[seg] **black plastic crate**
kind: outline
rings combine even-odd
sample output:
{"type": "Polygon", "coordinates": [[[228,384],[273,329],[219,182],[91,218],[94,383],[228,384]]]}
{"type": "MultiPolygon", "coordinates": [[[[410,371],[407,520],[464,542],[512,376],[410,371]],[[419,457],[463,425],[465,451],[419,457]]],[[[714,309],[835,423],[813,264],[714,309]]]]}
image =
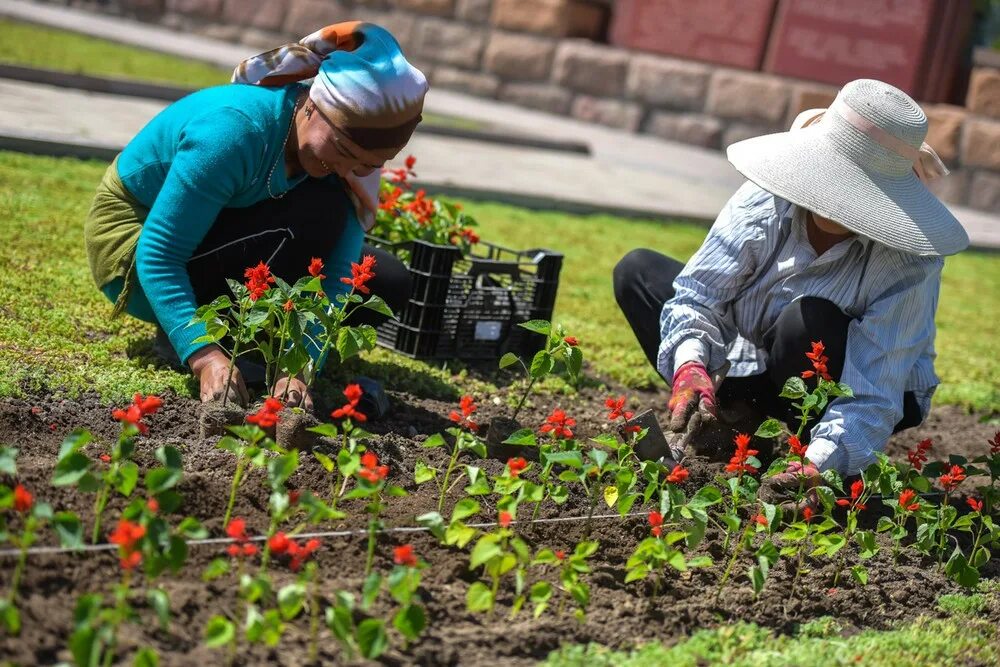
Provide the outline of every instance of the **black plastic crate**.
{"type": "Polygon", "coordinates": [[[402,311],[396,313],[398,320],[390,320],[377,328],[379,344],[416,359],[457,359],[469,361],[497,361],[506,351],[530,357],[543,346],[545,338],[515,325],[533,319],[551,320],[564,255],[543,249],[516,251],[480,240],[467,255],[455,246],[433,244],[422,241],[392,243],[370,236],[369,242],[392,252],[408,266],[412,280],[410,299],[402,311]]]}

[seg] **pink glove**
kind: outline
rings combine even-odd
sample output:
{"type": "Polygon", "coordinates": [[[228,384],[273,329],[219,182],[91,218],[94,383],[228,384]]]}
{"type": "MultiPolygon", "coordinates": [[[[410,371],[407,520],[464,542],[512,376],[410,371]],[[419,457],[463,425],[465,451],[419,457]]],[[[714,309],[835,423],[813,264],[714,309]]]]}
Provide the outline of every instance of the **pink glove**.
{"type": "Polygon", "coordinates": [[[716,418],[716,400],[714,386],[703,364],[691,362],[682,365],[676,372],[673,379],[672,394],[667,406],[671,412],[670,429],[676,433],[686,430],[693,416],[698,415],[702,423],[712,421],[716,418]]]}

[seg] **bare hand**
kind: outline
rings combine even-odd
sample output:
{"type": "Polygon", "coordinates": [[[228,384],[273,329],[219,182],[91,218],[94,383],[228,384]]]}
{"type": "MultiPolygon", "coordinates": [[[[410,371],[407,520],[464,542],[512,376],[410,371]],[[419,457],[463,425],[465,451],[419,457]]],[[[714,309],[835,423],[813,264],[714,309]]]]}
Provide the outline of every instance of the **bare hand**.
{"type": "Polygon", "coordinates": [[[288,407],[300,407],[311,411],[313,408],[313,401],[306,385],[299,377],[295,377],[281,376],[275,383],[272,395],[283,402],[288,407]],[[286,395],[286,386],[287,388],[287,398],[286,395]]]}
{"type": "Polygon", "coordinates": [[[785,471],[765,480],[764,484],[774,497],[781,500],[780,505],[783,512],[799,515],[807,506],[814,511],[819,508],[819,500],[814,488],[823,484],[823,479],[818,469],[810,463],[791,462],[785,471]]]}
{"type": "Polygon", "coordinates": [[[226,394],[228,385],[228,397],[244,407],[249,403],[249,395],[239,369],[233,366],[231,379],[229,373],[230,358],[217,346],[208,346],[197,351],[187,360],[193,373],[199,380],[200,386],[200,398],[203,403],[214,400],[222,400],[226,394]]]}

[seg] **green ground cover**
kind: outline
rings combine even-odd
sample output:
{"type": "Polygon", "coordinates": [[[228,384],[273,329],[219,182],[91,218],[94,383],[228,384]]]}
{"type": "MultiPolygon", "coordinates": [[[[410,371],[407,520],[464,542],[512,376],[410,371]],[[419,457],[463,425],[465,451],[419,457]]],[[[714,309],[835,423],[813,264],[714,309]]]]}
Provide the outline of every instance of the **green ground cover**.
{"type": "MultiPolygon", "coordinates": [[[[92,388],[109,400],[119,400],[135,391],[160,392],[169,388],[186,394],[194,390],[189,378],[153,365],[148,353],[153,328],[129,318],[109,322],[110,306],[92,285],[82,241],[82,225],[104,163],[0,153],[0,227],[7,245],[0,258],[0,268],[6,278],[0,285],[0,393],[10,395],[24,388],[78,391],[92,388]]],[[[581,339],[594,370],[637,389],[657,381],[614,302],[610,279],[615,262],[633,247],[651,247],[684,260],[699,246],[706,230],[698,225],[624,219],[602,215],[581,216],[554,212],[537,212],[501,204],[468,202],[466,209],[480,221],[482,237],[516,248],[544,246],[566,253],[555,318],[581,339]]],[[[1000,256],[968,252],[947,260],[938,317],[938,371],[944,382],[935,400],[1000,412],[1000,395],[995,378],[1000,376],[1000,361],[991,349],[996,337],[987,325],[1000,317],[1000,256]]],[[[449,387],[458,365],[430,366],[381,351],[369,356],[369,371],[412,388],[437,393],[458,391],[449,387]]]]}

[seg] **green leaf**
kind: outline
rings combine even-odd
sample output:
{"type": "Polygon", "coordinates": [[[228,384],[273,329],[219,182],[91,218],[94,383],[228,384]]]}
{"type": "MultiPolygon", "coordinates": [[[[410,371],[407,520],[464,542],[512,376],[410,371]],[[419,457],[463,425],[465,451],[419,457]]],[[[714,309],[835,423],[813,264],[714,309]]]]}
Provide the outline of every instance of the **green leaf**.
{"type": "Polygon", "coordinates": [[[268,462],[268,478],[270,486],[273,490],[277,490],[282,489],[288,478],[294,473],[298,466],[298,451],[294,450],[286,454],[272,458],[268,462]]]}
{"type": "Polygon", "coordinates": [[[280,589],[277,596],[279,610],[284,620],[290,620],[296,617],[302,610],[304,603],[306,592],[305,587],[301,584],[295,583],[284,586],[280,589]]]}
{"type": "Polygon", "coordinates": [[[471,554],[469,569],[474,570],[483,565],[490,560],[502,554],[502,550],[495,540],[492,535],[486,535],[478,541],[471,554]]]}
{"type": "Polygon", "coordinates": [[[161,588],[153,588],[148,591],[148,599],[155,612],[162,630],[166,631],[169,626],[171,616],[170,611],[170,604],[169,597],[166,591],[161,588]]]}
{"type": "Polygon", "coordinates": [[[582,350],[576,346],[568,348],[566,365],[567,371],[572,379],[578,378],[582,370],[583,358],[582,350]]]}
{"type": "Polygon", "coordinates": [[[372,310],[389,318],[395,318],[395,314],[385,301],[380,297],[373,294],[362,305],[362,307],[372,310]]]}
{"type": "Polygon", "coordinates": [[[780,421],[773,418],[769,418],[762,423],[755,433],[755,436],[763,438],[777,438],[784,430],[780,421]]]}
{"type": "Polygon", "coordinates": [[[159,657],[156,651],[150,647],[143,647],[136,652],[133,663],[133,667],[159,667],[159,657]]]}
{"type": "Polygon", "coordinates": [[[518,324],[518,326],[533,332],[548,336],[551,332],[551,323],[545,320],[536,319],[521,323],[518,324]]]}
{"type": "Polygon", "coordinates": [[[619,495],[617,487],[613,486],[606,486],[603,492],[604,500],[609,508],[613,508],[617,503],[619,495]]]}
{"type": "Polygon", "coordinates": [[[205,629],[204,636],[206,645],[211,648],[218,648],[229,644],[235,636],[235,628],[232,622],[220,615],[215,615],[208,622],[205,629]]]}
{"type": "Polygon", "coordinates": [[[2,626],[6,634],[13,636],[19,635],[21,628],[21,618],[20,613],[17,607],[5,598],[0,598],[0,626],[2,626]]]}
{"type": "Polygon", "coordinates": [[[182,520],[177,529],[178,533],[188,539],[203,539],[208,536],[208,532],[196,518],[188,516],[182,520]]]}
{"type": "Polygon", "coordinates": [[[804,381],[801,377],[793,376],[786,381],[779,395],[780,397],[792,399],[800,399],[805,396],[808,390],[804,381]]]}
{"type": "Polygon", "coordinates": [[[377,658],[383,654],[388,647],[388,639],[385,629],[384,621],[380,619],[374,619],[370,618],[363,621],[358,625],[357,632],[357,639],[360,651],[363,657],[372,660],[377,658]]]}
{"type": "Polygon", "coordinates": [[[533,430],[528,428],[524,428],[516,431],[509,436],[502,444],[506,444],[522,446],[537,446],[537,439],[533,430]]]}
{"type": "Polygon", "coordinates": [[[212,581],[227,574],[230,570],[230,565],[229,560],[222,558],[216,558],[210,562],[201,575],[202,580],[206,582],[212,581]]]}
{"type": "Polygon", "coordinates": [[[61,547],[69,549],[78,549],[84,547],[83,536],[83,529],[82,524],[78,516],[72,512],[58,512],[53,518],[53,525],[59,539],[61,547]]]}
{"type": "Polygon", "coordinates": [[[453,510],[451,518],[452,522],[463,520],[480,512],[480,503],[471,498],[465,498],[457,502],[453,510]]]}
{"type": "Polygon", "coordinates": [[[373,570],[365,579],[362,586],[362,596],[361,607],[365,610],[369,609],[376,600],[381,589],[382,581],[381,575],[373,570]]]}
{"type": "Polygon", "coordinates": [[[173,469],[165,467],[156,468],[147,472],[144,482],[147,489],[151,494],[159,494],[166,490],[174,487],[182,479],[182,472],[177,469],[173,469]]]}
{"type": "Polygon", "coordinates": [[[430,436],[420,444],[424,448],[435,448],[444,446],[447,444],[444,438],[441,434],[435,434],[430,436]]]}
{"type": "Polygon", "coordinates": [[[170,469],[181,470],[183,466],[180,452],[174,447],[169,445],[160,447],[156,451],[155,456],[161,464],[170,469]]]}
{"type": "Polygon", "coordinates": [[[92,439],[92,434],[88,431],[84,429],[76,429],[67,436],[60,445],[60,450],[56,460],[60,461],[69,454],[77,452],[89,443],[92,439]]]}
{"type": "Polygon", "coordinates": [[[132,461],[127,461],[119,467],[119,477],[115,485],[115,489],[124,497],[129,497],[137,484],[139,473],[138,465],[132,461]]]}
{"type": "Polygon", "coordinates": [[[91,462],[89,458],[80,452],[74,451],[61,458],[57,462],[51,484],[55,486],[66,486],[75,484],[87,475],[91,466],[91,462]]]}
{"type": "Polygon", "coordinates": [[[411,604],[403,607],[395,614],[393,621],[394,627],[406,638],[411,641],[418,639],[423,632],[426,626],[426,615],[422,607],[411,604]]]}
{"type": "MultiPolygon", "coordinates": [[[[306,429],[307,431],[321,436],[333,438],[339,435],[338,429],[334,424],[324,423],[306,429]]],[[[321,455],[328,459],[330,458],[323,455],[318,452],[314,452],[318,460],[320,455],[321,455]]],[[[328,472],[333,470],[331,467],[328,472]]]]}
{"type": "Polygon", "coordinates": [[[861,565],[855,565],[851,567],[852,577],[863,586],[867,585],[868,581],[868,573],[865,567],[861,565]]]}
{"type": "Polygon", "coordinates": [[[491,590],[483,583],[477,581],[471,585],[466,595],[467,609],[472,612],[485,612],[492,609],[494,602],[491,590]]]}
{"type": "Polygon", "coordinates": [[[550,373],[553,368],[554,363],[551,357],[547,351],[543,349],[536,353],[532,361],[530,368],[530,377],[537,380],[550,373]]]}
{"type": "Polygon", "coordinates": [[[417,485],[419,485],[435,479],[437,475],[438,470],[427,465],[421,460],[417,460],[414,471],[414,480],[417,485]]]}
{"type": "Polygon", "coordinates": [[[506,352],[501,358],[499,362],[499,368],[502,369],[509,367],[519,362],[519,357],[515,354],[510,352],[506,352]]]}
{"type": "Polygon", "coordinates": [[[0,448],[0,474],[8,475],[15,478],[17,474],[16,465],[16,459],[19,449],[5,446],[0,448]]]}

